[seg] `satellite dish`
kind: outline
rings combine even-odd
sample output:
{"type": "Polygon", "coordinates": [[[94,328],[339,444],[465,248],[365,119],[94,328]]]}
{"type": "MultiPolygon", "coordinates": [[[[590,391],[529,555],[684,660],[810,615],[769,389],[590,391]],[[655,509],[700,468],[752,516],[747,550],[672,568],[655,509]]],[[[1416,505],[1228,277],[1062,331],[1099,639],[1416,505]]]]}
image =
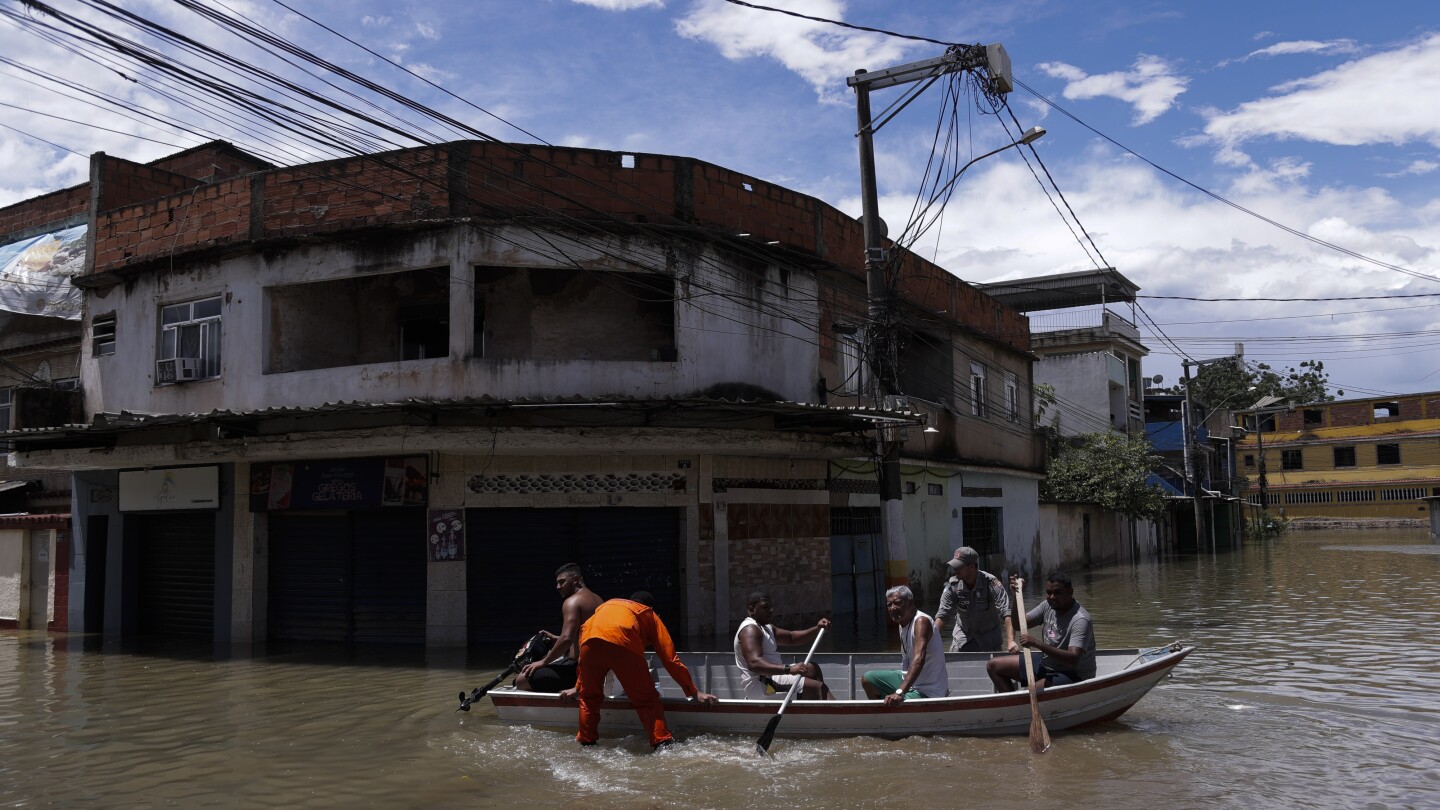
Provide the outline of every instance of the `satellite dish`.
{"type": "Polygon", "coordinates": [[[1151,381],[1155,384],[1158,385],[1162,383],[1164,379],[1162,374],[1155,374],[1151,381]]]}

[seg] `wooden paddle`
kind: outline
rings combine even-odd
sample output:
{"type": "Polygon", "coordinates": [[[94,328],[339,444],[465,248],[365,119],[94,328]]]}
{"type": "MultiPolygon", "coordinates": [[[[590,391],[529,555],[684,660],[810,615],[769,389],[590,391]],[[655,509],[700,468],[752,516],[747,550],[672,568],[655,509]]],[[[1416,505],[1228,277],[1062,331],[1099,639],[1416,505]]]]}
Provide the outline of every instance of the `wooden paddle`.
{"type": "MultiPolygon", "coordinates": [[[[1020,665],[1024,672],[1028,688],[1032,718],[1029,733],[1030,746],[1034,753],[1044,753],[1051,747],[1051,740],[1038,705],[1037,687],[1029,658],[1030,653],[1022,645],[1020,655],[1020,665]]],[[[1016,607],[1021,635],[1027,634],[1027,614],[1021,592],[1025,580],[1017,578],[1015,588],[1016,607]]]]}
{"type": "MultiPolygon", "coordinates": [[[[798,676],[792,684],[776,715],[770,719],[756,746],[757,755],[764,756],[768,754],[768,749],[773,741],[775,734],[785,710],[798,693],[804,681],[804,676],[798,676]]],[[[805,665],[810,662],[825,632],[825,628],[821,627],[804,661],[805,665]]]]}

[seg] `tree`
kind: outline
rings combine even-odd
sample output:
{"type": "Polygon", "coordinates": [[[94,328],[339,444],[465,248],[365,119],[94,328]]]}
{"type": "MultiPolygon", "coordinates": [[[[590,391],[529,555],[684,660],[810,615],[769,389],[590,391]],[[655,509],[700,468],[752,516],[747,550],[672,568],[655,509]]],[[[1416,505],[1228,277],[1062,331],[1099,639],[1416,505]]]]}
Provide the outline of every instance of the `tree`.
{"type": "MultiPolygon", "coordinates": [[[[1190,381],[1191,397],[1195,403],[1213,408],[1228,407],[1233,410],[1246,408],[1264,396],[1281,397],[1294,405],[1335,400],[1328,390],[1328,374],[1324,369],[1323,361],[1309,360],[1279,370],[1265,363],[1249,364],[1236,357],[1206,363],[1199,367],[1190,381]]],[[[1184,394],[1182,382],[1175,387],[1175,393],[1184,394]]],[[[1337,390],[1336,395],[1343,396],[1344,390],[1337,390]]]]}
{"type": "Polygon", "coordinates": [[[1148,473],[1161,461],[1143,437],[1104,431],[1080,436],[1062,445],[1049,461],[1046,480],[1041,485],[1041,496],[1045,501],[1091,503],[1128,516],[1153,519],[1163,513],[1166,498],[1159,487],[1145,484],[1148,473]]]}

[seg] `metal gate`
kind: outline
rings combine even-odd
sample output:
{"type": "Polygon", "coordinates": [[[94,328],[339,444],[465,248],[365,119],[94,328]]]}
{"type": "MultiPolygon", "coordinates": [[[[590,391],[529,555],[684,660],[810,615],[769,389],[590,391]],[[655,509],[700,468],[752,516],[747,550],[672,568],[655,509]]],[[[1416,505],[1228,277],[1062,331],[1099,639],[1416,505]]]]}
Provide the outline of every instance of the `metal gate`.
{"type": "Polygon", "coordinates": [[[883,607],[884,579],[884,552],[879,508],[831,508],[831,576],[833,612],[837,615],[870,614],[883,607]]]}
{"type": "Polygon", "coordinates": [[[125,516],[126,543],[137,546],[138,576],[136,598],[138,619],[135,629],[141,637],[180,636],[192,638],[214,638],[216,515],[213,511],[188,513],[130,514],[125,516]]]}
{"type": "Polygon", "coordinates": [[[583,568],[587,585],[603,598],[627,597],[641,589],[655,595],[657,613],[676,636],[682,626],[682,581],[679,562],[680,511],[669,508],[601,508],[545,509],[511,508],[467,510],[468,562],[467,574],[469,639],[473,643],[518,643],[541,628],[559,631],[561,603],[553,587],[555,569],[572,561],[583,568]]]}

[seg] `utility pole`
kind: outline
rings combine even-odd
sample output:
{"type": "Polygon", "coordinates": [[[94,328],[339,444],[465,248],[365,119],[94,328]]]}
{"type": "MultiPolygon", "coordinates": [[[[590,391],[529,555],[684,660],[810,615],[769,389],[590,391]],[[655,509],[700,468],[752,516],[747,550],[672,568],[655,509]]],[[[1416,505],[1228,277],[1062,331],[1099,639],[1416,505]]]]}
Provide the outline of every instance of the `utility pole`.
{"type": "Polygon", "coordinates": [[[1192,488],[1191,499],[1193,514],[1196,548],[1198,552],[1203,528],[1200,501],[1200,483],[1192,457],[1192,446],[1195,430],[1193,406],[1191,396],[1190,360],[1182,361],[1185,400],[1182,412],[1183,448],[1183,458],[1187,478],[1191,479],[1192,488]]]}
{"type": "MultiPolygon", "coordinates": [[[[899,394],[894,305],[895,293],[886,278],[893,257],[886,245],[887,230],[879,214],[873,136],[890,118],[877,123],[872,120],[869,94],[873,90],[926,80],[961,71],[987,70],[990,82],[989,93],[1002,96],[1013,89],[1010,61],[1002,45],[952,45],[943,56],[875,71],[859,70],[846,81],[856,91],[857,131],[861,177],[862,219],[864,233],[868,320],[865,342],[872,373],[883,406],[891,406],[899,394]]],[[[901,497],[900,444],[897,427],[880,427],[878,433],[880,468],[881,528],[887,555],[886,575],[887,587],[909,584],[908,554],[901,497]]]]}

